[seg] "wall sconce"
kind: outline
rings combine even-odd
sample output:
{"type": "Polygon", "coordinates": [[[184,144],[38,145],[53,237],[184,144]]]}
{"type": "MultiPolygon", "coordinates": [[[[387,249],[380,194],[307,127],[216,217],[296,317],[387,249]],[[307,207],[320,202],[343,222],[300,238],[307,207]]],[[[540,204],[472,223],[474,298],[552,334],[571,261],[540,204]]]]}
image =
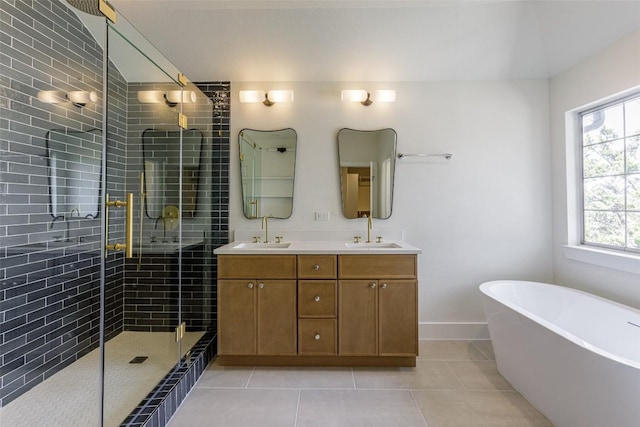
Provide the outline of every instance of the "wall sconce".
{"type": "Polygon", "coordinates": [[[261,102],[267,106],[271,106],[275,103],[293,102],[294,94],[292,90],[271,90],[266,93],[258,90],[241,90],[239,93],[239,98],[241,103],[254,103],[261,102]]]}
{"type": "Polygon", "coordinates": [[[363,106],[368,106],[374,102],[395,102],[396,96],[395,90],[376,90],[371,93],[365,90],[342,90],[341,95],[341,100],[344,102],[360,102],[363,106]]]}
{"type": "Polygon", "coordinates": [[[196,103],[196,95],[194,91],[190,91],[172,90],[174,91],[169,91],[164,94],[164,98],[167,105],[173,107],[180,103],[186,104],[189,103],[196,103]]]}
{"type": "Polygon", "coordinates": [[[79,107],[83,107],[89,102],[97,102],[98,98],[97,93],[93,91],[92,92],[82,91],[72,91],[67,93],[67,98],[71,101],[74,106],[79,107]]]}
{"type": "Polygon", "coordinates": [[[98,94],[94,91],[89,92],[87,91],[71,91],[67,93],[60,91],[52,90],[50,91],[39,91],[37,95],[38,99],[43,102],[52,104],[61,103],[69,101],[76,107],[83,107],[90,102],[98,102],[98,94]]]}
{"type": "Polygon", "coordinates": [[[138,91],[137,96],[139,103],[166,103],[168,106],[173,107],[180,103],[188,104],[189,103],[196,103],[197,99],[196,93],[193,91],[188,91],[174,90],[165,92],[158,90],[150,90],[146,91],[138,91]]]}

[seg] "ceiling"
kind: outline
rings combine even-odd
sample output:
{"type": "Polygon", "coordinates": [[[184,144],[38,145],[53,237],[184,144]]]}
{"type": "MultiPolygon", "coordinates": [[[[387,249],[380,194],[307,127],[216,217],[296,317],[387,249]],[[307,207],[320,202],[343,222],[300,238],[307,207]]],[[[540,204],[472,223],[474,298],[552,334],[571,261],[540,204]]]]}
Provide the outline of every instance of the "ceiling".
{"type": "Polygon", "coordinates": [[[528,79],[547,78],[567,69],[626,35],[640,30],[640,0],[615,1],[547,0],[465,0],[362,0],[291,0],[287,1],[215,0],[109,0],[113,5],[183,72],[193,81],[421,81],[528,79]]]}

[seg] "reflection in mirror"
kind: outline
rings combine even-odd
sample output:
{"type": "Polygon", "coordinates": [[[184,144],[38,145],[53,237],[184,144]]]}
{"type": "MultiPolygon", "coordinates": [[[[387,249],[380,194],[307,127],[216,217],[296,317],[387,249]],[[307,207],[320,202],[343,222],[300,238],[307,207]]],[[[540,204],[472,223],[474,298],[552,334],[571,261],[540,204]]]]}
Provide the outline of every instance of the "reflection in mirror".
{"type": "Polygon", "coordinates": [[[243,129],[239,134],[240,164],[243,200],[243,211],[246,218],[256,218],[267,216],[284,219],[290,217],[292,213],[295,164],[295,155],[297,140],[297,135],[294,129],[289,128],[273,131],[264,131],[248,129],[243,129]]]}
{"type": "Polygon", "coordinates": [[[382,219],[391,217],[392,209],[397,136],[395,131],[389,128],[373,131],[362,131],[344,128],[338,132],[338,147],[343,213],[346,218],[372,217],[382,219]]]}
{"type": "MultiPolygon", "coordinates": [[[[146,129],[142,134],[145,178],[145,210],[148,217],[153,219],[168,218],[174,223],[178,216],[180,176],[180,131],[146,129]]],[[[203,145],[203,133],[197,129],[183,130],[182,175],[182,218],[194,218],[197,211],[201,156],[203,145]]]]}
{"type": "Polygon", "coordinates": [[[97,218],[99,211],[100,191],[101,155],[102,145],[100,129],[93,129],[88,131],[58,130],[51,130],[47,132],[46,139],[49,173],[49,184],[50,212],[53,217],[66,219],[74,217],[83,218],[97,218]]]}

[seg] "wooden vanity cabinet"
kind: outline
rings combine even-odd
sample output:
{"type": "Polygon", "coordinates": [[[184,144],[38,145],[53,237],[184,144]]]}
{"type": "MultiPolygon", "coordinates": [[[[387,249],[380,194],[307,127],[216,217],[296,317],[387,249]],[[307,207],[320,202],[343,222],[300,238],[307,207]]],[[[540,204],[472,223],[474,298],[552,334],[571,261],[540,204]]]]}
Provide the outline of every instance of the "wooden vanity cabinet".
{"type": "Polygon", "coordinates": [[[296,260],[295,255],[267,256],[219,256],[218,264],[218,355],[297,355],[297,311],[296,260]]]}
{"type": "Polygon", "coordinates": [[[338,333],[339,341],[338,354],[348,356],[414,356],[418,355],[416,257],[412,255],[339,255],[338,306],[338,333]]]}
{"type": "Polygon", "coordinates": [[[417,326],[417,256],[412,254],[343,254],[253,255],[218,255],[218,344],[219,362],[223,365],[309,365],[332,366],[415,366],[415,358],[418,353],[417,326]]]}

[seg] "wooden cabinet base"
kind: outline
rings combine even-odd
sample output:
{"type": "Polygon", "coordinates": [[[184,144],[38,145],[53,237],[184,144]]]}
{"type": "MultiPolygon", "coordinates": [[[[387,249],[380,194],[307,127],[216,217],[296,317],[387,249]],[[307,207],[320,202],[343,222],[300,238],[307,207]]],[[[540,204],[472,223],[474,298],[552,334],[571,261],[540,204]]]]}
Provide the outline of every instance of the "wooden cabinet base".
{"type": "Polygon", "coordinates": [[[416,357],[372,356],[257,356],[251,355],[241,356],[221,355],[217,357],[217,365],[224,366],[341,366],[348,367],[353,366],[376,367],[416,367],[416,357]]]}

